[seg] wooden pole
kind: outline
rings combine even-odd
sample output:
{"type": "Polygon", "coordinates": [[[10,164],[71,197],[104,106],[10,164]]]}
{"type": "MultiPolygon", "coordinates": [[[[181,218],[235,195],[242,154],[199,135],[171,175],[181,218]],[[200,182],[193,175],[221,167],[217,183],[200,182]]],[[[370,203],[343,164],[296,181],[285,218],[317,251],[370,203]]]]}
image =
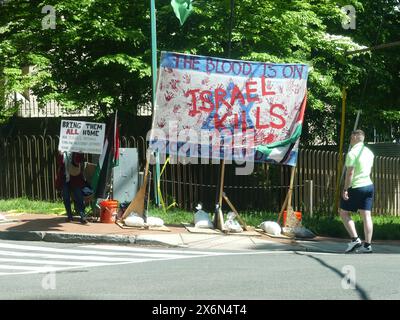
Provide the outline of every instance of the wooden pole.
{"type": "Polygon", "coordinates": [[[294,165],[291,169],[291,172],[289,189],[287,197],[287,203],[286,214],[287,212],[286,219],[286,224],[289,219],[289,215],[290,216],[294,214],[292,206],[292,201],[293,187],[295,174],[296,168],[294,165]]]}
{"type": "Polygon", "coordinates": [[[246,232],[248,229],[248,228],[245,222],[240,216],[238,212],[234,206],[230,201],[228,197],[227,197],[225,193],[223,193],[223,198],[231,209],[235,214],[241,225],[246,232]]]}
{"type": "Polygon", "coordinates": [[[281,208],[277,221],[278,224],[280,224],[280,220],[281,220],[283,213],[283,212],[285,209],[287,205],[288,199],[288,192],[285,197],[285,199],[281,208]]]}
{"type": "MultiPolygon", "coordinates": [[[[361,110],[359,110],[358,109],[356,118],[355,123],[353,129],[353,131],[357,130],[359,119],[361,112],[361,110]]],[[[342,182],[344,178],[346,170],[346,168],[343,168],[343,164],[342,166],[342,172],[339,185],[341,185],[342,182]]],[[[350,144],[347,152],[349,152],[351,148],[351,146],[350,144]]]]}
{"type": "MultiPolygon", "coordinates": [[[[219,193],[218,204],[216,210],[216,220],[217,228],[218,228],[223,231],[224,227],[224,224],[222,210],[222,203],[223,195],[224,183],[225,165],[225,161],[223,158],[220,164],[220,171],[221,169],[219,188],[219,193]]],[[[228,39],[228,58],[232,57],[231,56],[232,33],[233,26],[233,22],[234,10],[235,2],[234,0],[230,0],[230,21],[228,39]]],[[[218,106],[215,107],[218,108],[218,106]]]]}
{"type": "Polygon", "coordinates": [[[337,170],[337,178],[336,183],[335,196],[332,215],[335,215],[338,209],[338,205],[340,193],[340,184],[343,162],[343,154],[344,134],[345,124],[346,102],[346,96],[347,98],[346,90],[344,87],[342,90],[342,102],[341,129],[340,133],[339,152],[339,158],[337,170]]]}
{"type": "Polygon", "coordinates": [[[133,212],[143,217],[144,217],[144,209],[146,190],[147,181],[149,170],[149,160],[146,156],[146,163],[144,175],[143,183],[139,190],[136,194],[135,197],[125,211],[122,217],[121,216],[121,220],[123,220],[129,216],[129,214],[133,212]]]}
{"type": "Polygon", "coordinates": [[[288,211],[287,210],[289,206],[289,197],[290,199],[290,208],[291,206],[291,200],[293,187],[295,172],[296,167],[292,167],[291,169],[291,173],[289,187],[288,193],[286,195],[285,199],[278,217],[277,222],[279,224],[283,214],[284,210],[286,209],[287,212],[286,212],[288,215],[288,211]]]}
{"type": "Polygon", "coordinates": [[[220,179],[220,184],[219,195],[217,213],[217,225],[216,227],[222,231],[224,230],[224,222],[222,210],[222,203],[224,184],[225,165],[225,161],[224,158],[221,162],[220,167],[221,172],[220,179]]]}

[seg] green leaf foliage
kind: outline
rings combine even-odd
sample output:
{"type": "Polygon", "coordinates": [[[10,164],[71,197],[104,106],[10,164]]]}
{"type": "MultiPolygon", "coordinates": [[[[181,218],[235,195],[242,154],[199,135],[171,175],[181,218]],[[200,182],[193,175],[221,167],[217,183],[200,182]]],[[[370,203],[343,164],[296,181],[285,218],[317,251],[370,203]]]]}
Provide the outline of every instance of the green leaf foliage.
{"type": "MultiPolygon", "coordinates": [[[[158,54],[162,50],[257,61],[301,63],[309,64],[308,102],[302,141],[305,145],[317,142],[330,143],[336,141],[339,132],[342,88],[346,87],[348,91],[346,129],[351,131],[357,109],[363,109],[360,125],[369,133],[375,128],[382,131],[400,132],[400,95],[400,46],[346,56],[347,51],[358,49],[361,44],[367,47],[400,40],[400,4],[398,0],[349,0],[343,1],[317,0],[246,0],[236,1],[231,22],[230,0],[193,0],[193,11],[182,26],[174,14],[170,0],[156,0],[158,54]],[[356,29],[345,30],[341,24],[345,15],[340,8],[345,5],[353,5],[356,10],[356,29]]],[[[42,21],[46,15],[40,11],[48,2],[36,0],[12,0],[0,6],[0,95],[0,114],[4,122],[15,110],[6,106],[4,96],[14,91],[21,92],[28,88],[43,101],[54,99],[71,108],[92,108],[97,114],[105,116],[116,109],[135,113],[139,105],[151,101],[151,66],[150,1],[100,0],[55,0],[50,4],[55,8],[56,24],[55,29],[42,29],[42,21]],[[34,72],[27,74],[18,71],[27,65],[35,66],[34,72]]]]}

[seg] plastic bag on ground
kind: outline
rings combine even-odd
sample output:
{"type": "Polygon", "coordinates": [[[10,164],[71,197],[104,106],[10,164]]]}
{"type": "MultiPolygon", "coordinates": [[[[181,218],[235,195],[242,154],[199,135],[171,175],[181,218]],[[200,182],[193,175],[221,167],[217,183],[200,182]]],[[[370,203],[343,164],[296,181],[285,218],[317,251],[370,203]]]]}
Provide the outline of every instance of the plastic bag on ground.
{"type": "Polygon", "coordinates": [[[235,232],[239,233],[244,231],[238,222],[239,221],[234,220],[234,219],[236,215],[234,212],[228,212],[227,216],[227,220],[224,225],[228,232],[235,232]]]}
{"type": "Polygon", "coordinates": [[[281,235],[281,228],[279,224],[273,221],[264,221],[258,226],[262,229],[267,233],[273,235],[277,235],[275,236],[281,235]]]}
{"type": "Polygon", "coordinates": [[[227,220],[224,225],[225,225],[225,227],[228,231],[229,232],[234,232],[238,233],[243,232],[243,230],[239,223],[235,220],[227,220]]]}
{"type": "Polygon", "coordinates": [[[161,218],[155,217],[147,217],[147,222],[146,224],[150,227],[160,227],[164,226],[164,222],[161,218]]]}
{"type": "Polygon", "coordinates": [[[143,227],[145,226],[144,219],[141,217],[133,213],[132,212],[124,221],[125,225],[132,227],[143,227]]]}
{"type": "Polygon", "coordinates": [[[234,220],[236,216],[236,214],[235,213],[231,211],[232,212],[228,212],[227,216],[227,220],[234,220]]]}
{"type": "Polygon", "coordinates": [[[194,219],[195,224],[195,228],[208,228],[213,229],[214,227],[214,226],[210,219],[209,214],[201,209],[201,206],[197,205],[198,210],[195,214],[194,219]]]}

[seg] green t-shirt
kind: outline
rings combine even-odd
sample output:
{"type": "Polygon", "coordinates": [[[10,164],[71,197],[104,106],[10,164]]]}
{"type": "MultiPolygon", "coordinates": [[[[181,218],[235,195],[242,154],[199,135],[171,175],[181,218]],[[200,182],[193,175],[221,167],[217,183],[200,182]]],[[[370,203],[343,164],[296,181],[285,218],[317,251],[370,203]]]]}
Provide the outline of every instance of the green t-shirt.
{"type": "Polygon", "coordinates": [[[351,188],[357,188],[370,185],[373,183],[370,177],[371,169],[373,165],[374,155],[370,149],[366,147],[362,142],[355,144],[346,156],[345,167],[354,167],[354,172],[353,177],[351,183],[351,188]]]}

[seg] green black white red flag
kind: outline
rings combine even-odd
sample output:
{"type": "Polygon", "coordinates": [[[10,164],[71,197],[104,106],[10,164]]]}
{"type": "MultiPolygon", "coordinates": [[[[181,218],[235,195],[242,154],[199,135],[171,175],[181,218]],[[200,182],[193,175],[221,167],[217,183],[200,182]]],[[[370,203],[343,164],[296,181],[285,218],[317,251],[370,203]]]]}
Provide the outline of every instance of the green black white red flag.
{"type": "Polygon", "coordinates": [[[99,159],[94,176],[93,176],[91,185],[94,192],[97,198],[106,198],[106,187],[111,177],[111,169],[116,166],[118,166],[119,160],[119,148],[120,144],[119,139],[119,132],[117,112],[116,111],[114,118],[110,122],[107,130],[102,153],[99,159]]]}

